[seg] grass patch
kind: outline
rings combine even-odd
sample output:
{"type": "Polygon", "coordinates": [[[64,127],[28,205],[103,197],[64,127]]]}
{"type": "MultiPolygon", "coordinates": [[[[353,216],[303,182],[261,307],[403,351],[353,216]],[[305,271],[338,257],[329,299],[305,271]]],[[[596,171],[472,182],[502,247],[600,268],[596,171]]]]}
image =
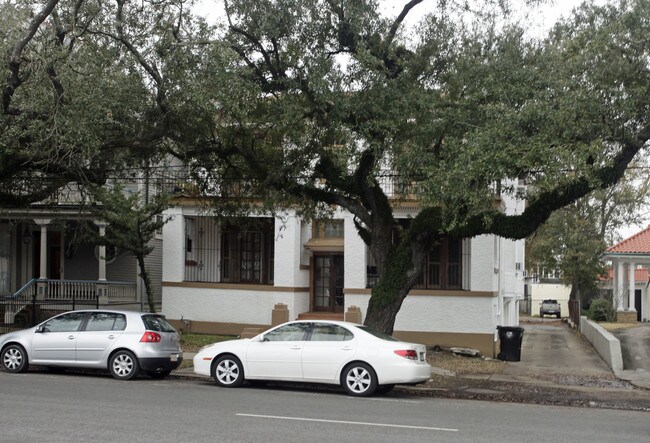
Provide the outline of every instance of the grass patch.
{"type": "Polygon", "coordinates": [[[236,339],[238,337],[232,336],[203,334],[188,333],[182,333],[180,337],[180,345],[183,352],[187,352],[196,353],[204,346],[218,342],[236,339]]]}

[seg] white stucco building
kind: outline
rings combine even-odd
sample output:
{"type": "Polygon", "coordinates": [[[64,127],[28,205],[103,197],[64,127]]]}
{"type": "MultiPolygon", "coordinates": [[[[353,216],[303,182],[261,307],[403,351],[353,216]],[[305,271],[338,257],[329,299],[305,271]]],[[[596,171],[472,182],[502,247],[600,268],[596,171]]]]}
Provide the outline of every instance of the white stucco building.
{"type": "MultiPolygon", "coordinates": [[[[337,318],[363,322],[373,283],[376,278],[371,256],[355,229],[351,215],[340,210],[329,220],[302,220],[291,209],[275,217],[258,214],[251,215],[244,223],[218,223],[198,201],[180,198],[166,214],[172,218],[163,228],[163,313],[181,329],[208,333],[239,334],[247,328],[266,328],[279,319],[312,318],[316,317],[337,318]]],[[[518,302],[523,296],[524,240],[513,241],[485,234],[472,239],[446,240],[429,255],[420,284],[407,297],[396,319],[394,336],[430,345],[472,347],[489,356],[496,356],[497,325],[513,326],[518,324],[518,302]]],[[[417,201],[393,203],[396,218],[406,220],[418,211],[417,201]]],[[[523,211],[523,203],[505,197],[501,202],[503,211],[512,214],[523,211]]]]}

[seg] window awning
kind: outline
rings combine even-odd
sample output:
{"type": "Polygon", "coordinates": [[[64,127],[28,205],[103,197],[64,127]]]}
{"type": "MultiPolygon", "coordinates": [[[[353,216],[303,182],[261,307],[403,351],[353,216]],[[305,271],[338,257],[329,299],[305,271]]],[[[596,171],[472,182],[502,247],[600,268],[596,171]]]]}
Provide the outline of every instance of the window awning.
{"type": "Polygon", "coordinates": [[[305,247],[313,251],[334,252],[342,252],[344,249],[344,238],[312,238],[304,244],[304,248],[305,247]]]}

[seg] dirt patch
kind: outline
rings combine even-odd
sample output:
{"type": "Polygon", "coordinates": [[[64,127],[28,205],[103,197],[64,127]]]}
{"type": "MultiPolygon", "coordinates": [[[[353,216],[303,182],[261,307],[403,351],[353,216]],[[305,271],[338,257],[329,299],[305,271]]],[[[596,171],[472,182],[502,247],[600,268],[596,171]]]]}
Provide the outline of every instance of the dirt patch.
{"type": "Polygon", "coordinates": [[[537,374],[529,380],[506,381],[493,375],[503,373],[510,363],[489,358],[457,355],[446,350],[430,349],[428,353],[428,361],[434,369],[431,379],[415,388],[402,388],[412,395],[425,395],[453,399],[468,399],[550,405],[650,411],[650,391],[634,387],[633,385],[612,375],[596,376],[569,374],[537,374]]]}

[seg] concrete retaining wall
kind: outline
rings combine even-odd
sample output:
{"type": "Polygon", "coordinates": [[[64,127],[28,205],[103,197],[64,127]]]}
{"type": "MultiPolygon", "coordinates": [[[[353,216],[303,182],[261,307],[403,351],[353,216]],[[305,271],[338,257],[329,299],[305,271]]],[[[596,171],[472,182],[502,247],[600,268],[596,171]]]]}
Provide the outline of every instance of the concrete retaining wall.
{"type": "Polygon", "coordinates": [[[596,350],[614,372],[623,370],[623,365],[620,341],[616,337],[596,323],[582,316],[580,323],[580,332],[589,340],[596,350]]]}

